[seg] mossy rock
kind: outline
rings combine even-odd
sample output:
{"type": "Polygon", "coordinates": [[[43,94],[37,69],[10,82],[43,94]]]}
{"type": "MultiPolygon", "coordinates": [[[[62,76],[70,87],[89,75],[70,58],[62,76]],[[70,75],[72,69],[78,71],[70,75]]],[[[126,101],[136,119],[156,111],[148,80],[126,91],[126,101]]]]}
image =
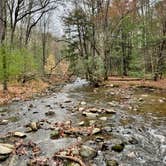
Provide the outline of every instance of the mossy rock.
{"type": "Polygon", "coordinates": [[[122,152],[125,146],[123,143],[121,144],[117,144],[113,146],[112,145],[112,150],[118,152],[122,152]]]}

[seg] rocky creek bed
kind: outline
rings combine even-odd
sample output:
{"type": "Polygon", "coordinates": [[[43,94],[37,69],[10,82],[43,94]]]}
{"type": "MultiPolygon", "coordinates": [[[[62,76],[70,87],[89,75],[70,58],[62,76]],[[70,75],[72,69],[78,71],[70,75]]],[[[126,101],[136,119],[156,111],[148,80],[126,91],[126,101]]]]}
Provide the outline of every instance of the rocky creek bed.
{"type": "Polygon", "coordinates": [[[126,89],[118,87],[114,87],[114,85],[107,85],[97,88],[90,87],[86,81],[78,79],[74,83],[66,85],[57,92],[52,91],[50,96],[39,98],[24,102],[17,102],[7,106],[0,107],[0,166],[40,166],[44,165],[55,166],[61,166],[65,165],[72,166],[114,166],[118,165],[123,166],[166,166],[166,92],[150,88],[139,88],[135,87],[126,89]]]}

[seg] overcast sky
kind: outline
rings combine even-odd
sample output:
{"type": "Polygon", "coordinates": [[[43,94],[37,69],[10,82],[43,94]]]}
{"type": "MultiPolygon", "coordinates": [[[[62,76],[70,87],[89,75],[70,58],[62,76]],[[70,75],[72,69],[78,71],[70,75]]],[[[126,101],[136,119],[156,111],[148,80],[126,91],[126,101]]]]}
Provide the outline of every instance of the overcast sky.
{"type": "Polygon", "coordinates": [[[64,7],[62,6],[60,7],[56,10],[54,12],[51,19],[52,21],[50,27],[50,31],[55,35],[59,37],[60,37],[64,34],[63,31],[63,25],[62,16],[66,14],[64,13],[67,13],[71,8],[72,7],[68,4],[64,7]]]}

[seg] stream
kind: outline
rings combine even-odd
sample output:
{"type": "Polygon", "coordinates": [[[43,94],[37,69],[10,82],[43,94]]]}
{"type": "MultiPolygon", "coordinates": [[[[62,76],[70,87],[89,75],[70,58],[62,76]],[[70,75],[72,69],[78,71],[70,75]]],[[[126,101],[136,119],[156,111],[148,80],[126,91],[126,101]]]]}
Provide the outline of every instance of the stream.
{"type": "MultiPolygon", "coordinates": [[[[76,127],[81,126],[89,126],[93,125],[97,128],[101,129],[101,131],[89,136],[81,136],[82,145],[83,144],[93,148],[97,151],[97,155],[93,159],[85,160],[86,164],[92,166],[114,166],[118,165],[123,166],[166,166],[166,92],[152,88],[136,87],[126,89],[116,86],[111,85],[102,86],[98,88],[91,88],[86,81],[78,78],[74,83],[68,84],[56,91],[52,91],[51,95],[27,101],[14,103],[0,107],[0,120],[7,120],[9,123],[0,125],[0,136],[4,136],[8,133],[17,131],[25,133],[26,131],[25,125],[31,122],[46,121],[48,119],[49,123],[64,122],[72,122],[72,125],[76,127]],[[120,150],[114,150],[114,145],[121,145],[120,150]],[[55,114],[48,115],[47,112],[54,112],[55,114]],[[102,111],[103,110],[112,110],[110,111],[102,111]]],[[[80,139],[80,136],[65,137],[57,139],[50,139],[50,130],[46,129],[48,124],[43,124],[45,126],[35,132],[27,132],[25,140],[30,140],[36,143],[41,148],[42,156],[52,157],[54,153],[69,147],[80,139]]],[[[0,161],[0,166],[26,166],[30,156],[26,155],[20,156],[15,155],[15,157],[10,157],[4,161],[0,161]]],[[[8,139],[0,138],[0,143],[10,143],[14,140],[8,139]]],[[[52,162],[48,165],[53,166],[56,164],[52,162]]]]}

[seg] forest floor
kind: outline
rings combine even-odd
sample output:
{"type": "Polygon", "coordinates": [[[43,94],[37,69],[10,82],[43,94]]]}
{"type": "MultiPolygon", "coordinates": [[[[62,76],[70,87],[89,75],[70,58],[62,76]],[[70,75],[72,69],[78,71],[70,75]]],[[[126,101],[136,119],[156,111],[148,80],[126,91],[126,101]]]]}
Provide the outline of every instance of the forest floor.
{"type": "Polygon", "coordinates": [[[166,78],[165,78],[161,80],[156,81],[150,80],[145,80],[137,78],[125,77],[121,78],[123,77],[109,77],[109,80],[105,82],[106,85],[110,85],[119,86],[124,88],[128,88],[133,86],[144,87],[149,87],[153,88],[166,90],[166,78]]]}
{"type": "Polygon", "coordinates": [[[23,101],[28,100],[36,96],[41,96],[45,95],[47,90],[51,85],[60,84],[64,83],[66,80],[66,78],[62,78],[60,79],[56,77],[53,77],[48,80],[44,81],[41,79],[37,79],[29,81],[23,84],[17,82],[13,82],[8,84],[8,91],[4,93],[2,84],[0,84],[0,105],[8,104],[14,101],[23,101]]]}

